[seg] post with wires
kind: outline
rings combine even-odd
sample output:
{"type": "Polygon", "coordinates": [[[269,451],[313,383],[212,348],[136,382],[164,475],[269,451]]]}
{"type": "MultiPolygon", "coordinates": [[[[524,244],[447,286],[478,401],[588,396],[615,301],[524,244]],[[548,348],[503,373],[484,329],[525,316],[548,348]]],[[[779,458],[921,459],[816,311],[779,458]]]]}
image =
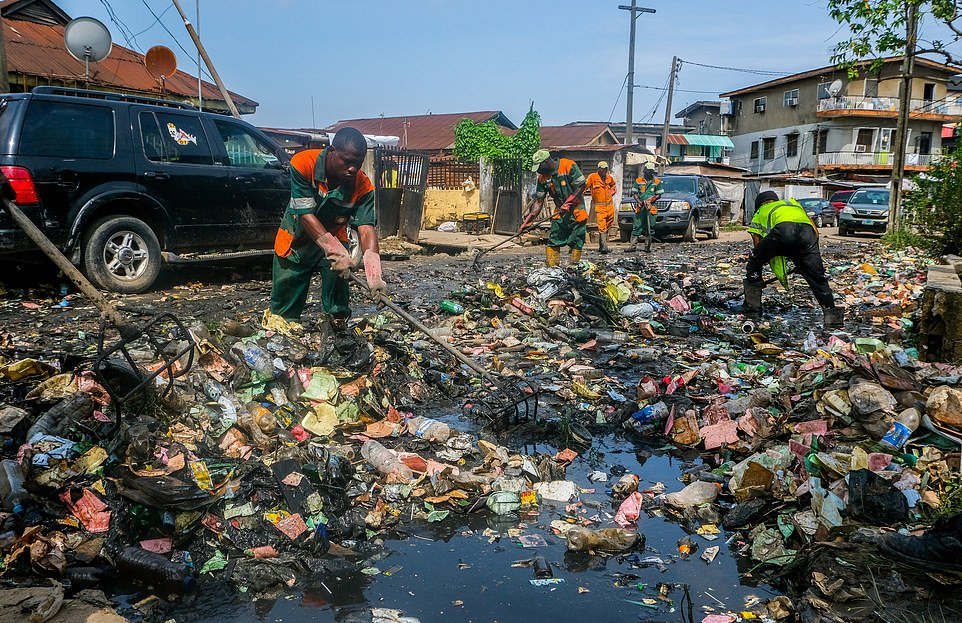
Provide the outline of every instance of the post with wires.
{"type": "Polygon", "coordinates": [[[659,171],[663,174],[668,152],[668,139],[670,128],[671,113],[674,88],[677,73],[680,67],[680,62],[677,56],[673,56],[669,81],[664,122],[662,130],[661,145],[663,159],[659,167],[659,171]]]}
{"type": "Polygon", "coordinates": [[[229,93],[214,66],[194,27],[188,19],[181,6],[177,0],[172,0],[173,5],[177,10],[181,17],[187,30],[209,70],[211,75],[222,94],[231,113],[236,119],[241,117],[229,93]]]}
{"type": "Polygon", "coordinates": [[[629,145],[633,144],[633,107],[634,73],[635,40],[636,28],[636,20],[639,15],[643,13],[656,13],[656,9],[636,6],[636,0],[632,0],[631,5],[618,5],[620,10],[631,11],[630,28],[627,85],[628,89],[627,94],[627,104],[626,123],[625,144],[629,145]]]}
{"type": "Polygon", "coordinates": [[[894,232],[900,228],[901,213],[901,197],[905,172],[905,159],[907,147],[907,137],[911,100],[912,78],[914,71],[914,63],[917,47],[918,25],[919,17],[917,4],[909,1],[907,8],[905,51],[901,71],[899,97],[899,105],[891,181],[889,216],[887,231],[894,232]]]}

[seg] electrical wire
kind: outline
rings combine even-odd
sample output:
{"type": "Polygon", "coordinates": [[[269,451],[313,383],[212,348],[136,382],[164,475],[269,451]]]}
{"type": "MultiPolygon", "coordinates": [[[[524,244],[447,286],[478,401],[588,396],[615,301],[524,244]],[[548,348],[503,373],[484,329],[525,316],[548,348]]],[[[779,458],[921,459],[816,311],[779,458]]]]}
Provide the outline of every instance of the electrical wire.
{"type": "Polygon", "coordinates": [[[133,35],[131,29],[117,16],[116,12],[107,0],[100,0],[106,11],[109,19],[116,27],[130,48],[135,48],[143,53],[143,50],[136,39],[136,35],[133,35]]]}
{"type": "MultiPolygon", "coordinates": [[[[720,90],[691,90],[681,89],[675,88],[674,91],[684,93],[712,94],[717,94],[721,92],[720,90]]],[[[639,88],[646,89],[663,91],[668,89],[665,87],[658,87],[646,85],[634,85],[634,88],[639,88]]]]}
{"type": "Polygon", "coordinates": [[[610,123],[614,113],[620,101],[621,95],[624,91],[628,79],[628,75],[626,72],[625,78],[622,84],[612,108],[608,118],[608,122],[610,123]]]}
{"type": "MultiPolygon", "coordinates": [[[[162,20],[160,15],[157,14],[151,7],[146,0],[141,0],[144,5],[155,19],[168,34],[172,38],[174,42],[188,58],[192,58],[193,54],[184,47],[173,33],[162,20]]],[[[211,80],[214,80],[207,70],[201,67],[201,72],[211,80]]]]}
{"type": "Polygon", "coordinates": [[[133,35],[135,38],[145,33],[154,28],[167,13],[173,8],[173,4],[170,4],[164,11],[159,14],[159,17],[155,17],[154,21],[151,25],[137,33],[133,35]]]}
{"type": "Polygon", "coordinates": [[[769,70],[753,69],[742,68],[705,64],[679,59],[679,62],[695,66],[712,69],[730,71],[758,75],[781,76],[789,75],[791,72],[785,72],[769,70]]]}

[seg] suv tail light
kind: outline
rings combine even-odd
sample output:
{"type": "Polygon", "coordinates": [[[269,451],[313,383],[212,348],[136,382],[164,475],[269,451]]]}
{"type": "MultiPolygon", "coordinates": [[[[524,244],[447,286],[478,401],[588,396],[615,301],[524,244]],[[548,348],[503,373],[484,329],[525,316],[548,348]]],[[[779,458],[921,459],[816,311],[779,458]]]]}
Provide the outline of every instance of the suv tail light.
{"type": "Polygon", "coordinates": [[[35,185],[30,173],[26,168],[14,166],[0,166],[0,170],[9,181],[16,194],[15,202],[18,204],[36,204],[40,202],[35,185]]]}

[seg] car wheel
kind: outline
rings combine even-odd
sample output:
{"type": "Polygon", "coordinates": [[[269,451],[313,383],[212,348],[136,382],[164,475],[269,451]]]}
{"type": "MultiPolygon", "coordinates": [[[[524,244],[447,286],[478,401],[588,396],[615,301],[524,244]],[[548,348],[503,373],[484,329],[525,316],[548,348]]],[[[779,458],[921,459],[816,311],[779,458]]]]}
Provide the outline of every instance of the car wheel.
{"type": "Polygon", "coordinates": [[[363,252],[361,248],[359,235],[357,231],[354,227],[347,227],[347,245],[350,257],[354,266],[360,266],[363,259],[363,252]]]}
{"type": "Polygon", "coordinates": [[[816,227],[820,228],[824,227],[824,223],[823,219],[821,215],[817,215],[815,222],[816,227]]]}
{"type": "Polygon", "coordinates": [[[99,287],[116,292],[128,294],[144,292],[154,283],[160,271],[161,263],[161,249],[157,238],[152,229],[144,222],[136,218],[124,216],[111,216],[98,221],[90,228],[83,251],[84,269],[89,278],[99,287]]]}
{"type": "Polygon", "coordinates": [[[838,232],[839,236],[844,237],[848,237],[849,235],[848,229],[840,225],[838,229],[838,232]]]}
{"type": "Polygon", "coordinates": [[[696,215],[692,213],[689,219],[688,225],[683,235],[683,241],[688,242],[696,242],[696,215]]]}
{"type": "Polygon", "coordinates": [[[720,238],[720,217],[716,217],[713,223],[712,227],[710,231],[709,238],[713,240],[720,238]]]}

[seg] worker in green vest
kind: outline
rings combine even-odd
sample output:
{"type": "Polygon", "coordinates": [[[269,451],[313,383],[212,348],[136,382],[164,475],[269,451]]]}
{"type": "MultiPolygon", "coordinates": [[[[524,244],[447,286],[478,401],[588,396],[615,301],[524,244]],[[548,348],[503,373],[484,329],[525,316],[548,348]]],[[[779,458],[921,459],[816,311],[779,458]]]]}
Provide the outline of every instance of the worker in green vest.
{"type": "Polygon", "coordinates": [[[532,171],[538,174],[535,198],[520,230],[525,231],[537,221],[546,199],[550,195],[556,205],[552,215],[550,232],[546,250],[546,266],[551,267],[559,266],[561,261],[561,248],[565,246],[570,247],[570,260],[573,265],[581,260],[586,234],[588,216],[582,196],[587,181],[577,164],[571,159],[554,157],[546,150],[542,149],[535,152],[532,157],[532,171]]]}
{"type": "Polygon", "coordinates": [[[635,215],[630,240],[629,250],[633,252],[637,250],[638,239],[644,235],[646,244],[645,251],[650,253],[653,229],[658,210],[655,202],[662,197],[664,191],[660,177],[656,176],[654,163],[649,162],[644,165],[641,176],[637,178],[630,191],[630,195],[635,198],[635,215]]]}
{"type": "Polygon", "coordinates": [[[823,320],[825,328],[842,326],[843,311],[836,306],[819,250],[817,229],[801,205],[793,199],[779,200],[778,195],[770,190],[759,194],[755,202],[755,213],[748,228],[754,247],[748,261],[744,285],[745,299],[744,312],[750,315],[760,315],[762,292],[765,284],[762,278],[762,270],[765,263],[771,263],[773,270],[781,282],[787,283],[786,259],[792,261],[796,271],[805,279],[824,312],[823,320]]]}

